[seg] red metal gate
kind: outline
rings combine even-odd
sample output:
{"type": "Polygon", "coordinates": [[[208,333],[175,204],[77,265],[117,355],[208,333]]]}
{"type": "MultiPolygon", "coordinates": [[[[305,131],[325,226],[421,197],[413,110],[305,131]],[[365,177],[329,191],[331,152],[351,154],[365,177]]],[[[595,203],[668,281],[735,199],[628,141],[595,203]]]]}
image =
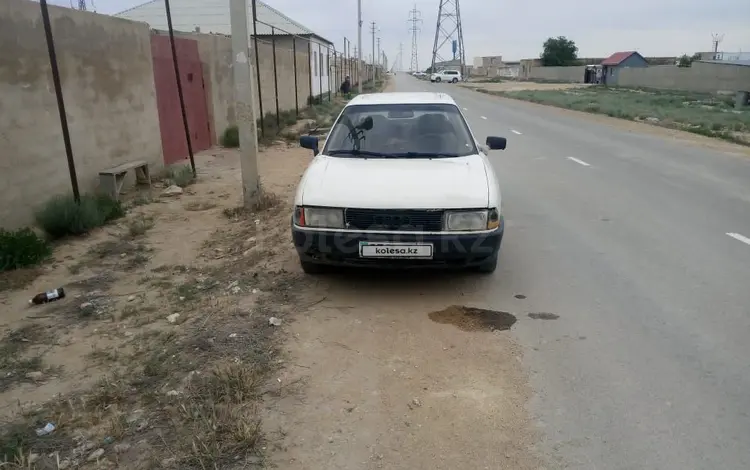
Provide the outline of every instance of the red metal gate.
{"type": "MultiPolygon", "coordinates": [[[[164,159],[166,165],[181,162],[189,157],[176,82],[169,36],[154,34],[151,39],[156,94],[164,159]]],[[[196,152],[210,148],[212,135],[201,62],[199,54],[197,40],[176,37],[175,42],[185,104],[193,151],[196,152]]]]}

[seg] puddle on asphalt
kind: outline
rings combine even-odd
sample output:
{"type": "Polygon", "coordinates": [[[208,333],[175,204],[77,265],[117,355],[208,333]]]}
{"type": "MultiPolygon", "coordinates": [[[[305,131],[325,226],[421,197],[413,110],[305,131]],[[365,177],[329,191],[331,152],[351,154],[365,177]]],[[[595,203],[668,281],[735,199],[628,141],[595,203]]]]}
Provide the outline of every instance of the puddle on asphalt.
{"type": "Polygon", "coordinates": [[[529,318],[537,320],[555,320],[560,318],[560,316],[556,314],[545,312],[540,312],[536,313],[529,313],[528,316],[529,318]]]}
{"type": "Polygon", "coordinates": [[[517,294],[514,296],[517,300],[518,299],[522,300],[527,298],[527,296],[523,294],[517,294]]]}
{"type": "Polygon", "coordinates": [[[482,331],[509,330],[517,320],[515,316],[507,312],[490,310],[463,306],[451,306],[443,310],[429,313],[429,318],[433,321],[440,324],[451,324],[463,331],[482,331]]]}

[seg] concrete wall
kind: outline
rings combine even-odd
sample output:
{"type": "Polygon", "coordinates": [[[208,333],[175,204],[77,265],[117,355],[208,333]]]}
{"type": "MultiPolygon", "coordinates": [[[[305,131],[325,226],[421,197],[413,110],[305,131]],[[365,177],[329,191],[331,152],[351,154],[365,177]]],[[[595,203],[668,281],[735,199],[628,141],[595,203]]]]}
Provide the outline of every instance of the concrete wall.
{"type": "Polygon", "coordinates": [[[194,34],[190,36],[197,40],[199,52],[203,68],[204,83],[206,84],[206,95],[208,108],[213,124],[212,128],[214,132],[213,143],[220,143],[221,136],[226,128],[236,123],[235,117],[232,62],[233,60],[231,38],[227,36],[221,35],[194,34]]]}
{"type": "MultiPolygon", "coordinates": [[[[704,62],[694,62],[691,67],[679,67],[670,65],[642,67],[628,67],[616,69],[616,84],[621,86],[679,90],[712,93],[726,91],[733,92],[750,88],[750,66],[704,62]]],[[[549,67],[529,66],[522,61],[521,78],[576,82],[584,82],[584,67],[580,66],[564,67],[549,67]]],[[[610,85],[614,83],[609,76],[607,80],[610,85]]]]}
{"type": "Polygon", "coordinates": [[[670,89],[711,93],[723,91],[744,91],[750,88],[750,66],[698,62],[694,62],[691,67],[659,66],[644,68],[633,68],[620,70],[618,81],[619,86],[654,88],[661,89],[670,89]]]}
{"type": "MultiPolygon", "coordinates": [[[[148,26],[116,18],[51,6],[49,7],[79,184],[82,191],[93,191],[97,185],[99,171],[129,160],[147,160],[158,169],[163,163],[148,26]]],[[[21,0],[1,0],[0,6],[0,137],[0,227],[13,228],[32,223],[34,211],[52,196],[71,192],[71,186],[42,22],[38,3],[21,0]]]]}
{"type": "Polygon", "coordinates": [[[528,73],[524,78],[541,80],[560,81],[564,82],[583,83],[584,81],[585,66],[555,67],[533,67],[533,66],[528,69],[528,73]]]}
{"type": "MultiPolygon", "coordinates": [[[[294,73],[294,44],[292,36],[277,36],[273,42],[269,37],[258,38],[257,54],[259,59],[260,83],[263,110],[263,114],[276,113],[276,95],[278,90],[280,112],[294,110],[297,101],[300,109],[307,107],[308,99],[310,92],[310,62],[308,54],[308,40],[296,38],[297,95],[295,100],[294,73]],[[274,41],[276,52],[276,72],[277,86],[274,79],[274,41]]],[[[255,70],[255,55],[251,57],[253,68],[255,70]]],[[[256,93],[256,103],[262,103],[258,98],[256,93]]]]}

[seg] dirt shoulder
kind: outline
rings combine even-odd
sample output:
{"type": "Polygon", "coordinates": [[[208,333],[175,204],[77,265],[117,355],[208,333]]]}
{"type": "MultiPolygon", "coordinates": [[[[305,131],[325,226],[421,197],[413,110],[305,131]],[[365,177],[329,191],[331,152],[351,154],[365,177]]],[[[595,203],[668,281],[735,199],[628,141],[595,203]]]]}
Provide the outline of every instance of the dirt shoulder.
{"type": "Polygon", "coordinates": [[[521,362],[522,352],[509,333],[512,315],[461,307],[481,307],[481,291],[491,288],[489,279],[460,274],[381,277],[347,272],[312,278],[301,273],[290,239],[289,221],[296,184],[313,155],[295,145],[278,144],[258,155],[265,197],[256,211],[240,210],[241,186],[238,152],[219,149],[197,157],[199,179],[179,196],[160,196],[161,188],[133,199],[127,217],[82,239],[70,240],[56,247],[55,259],[27,288],[0,292],[4,336],[0,341],[0,447],[9,460],[7,468],[61,469],[66,468],[230,468],[340,469],[363,468],[418,469],[491,468],[537,469],[541,466],[532,449],[537,439],[525,408],[530,392],[521,362]],[[68,296],[59,301],[36,307],[27,306],[31,294],[64,285],[68,296]]]}
{"type": "Polygon", "coordinates": [[[54,261],[25,289],[0,292],[5,334],[0,341],[0,412],[2,419],[0,446],[13,468],[156,468],[225,468],[228,462],[262,463],[264,438],[259,421],[264,395],[278,392],[267,387],[281,354],[282,330],[268,321],[272,317],[283,319],[294,311],[302,274],[282,268],[289,259],[288,219],[293,189],[310,159],[308,152],[280,144],[260,154],[259,163],[265,194],[257,211],[241,211],[241,183],[237,150],[220,150],[197,156],[198,180],[178,196],[159,196],[161,188],[133,199],[127,217],[82,239],[69,240],[56,247],[54,261]],[[43,306],[28,306],[32,294],[63,286],[67,297],[43,306]],[[55,427],[52,432],[36,435],[48,423],[55,427]]]}

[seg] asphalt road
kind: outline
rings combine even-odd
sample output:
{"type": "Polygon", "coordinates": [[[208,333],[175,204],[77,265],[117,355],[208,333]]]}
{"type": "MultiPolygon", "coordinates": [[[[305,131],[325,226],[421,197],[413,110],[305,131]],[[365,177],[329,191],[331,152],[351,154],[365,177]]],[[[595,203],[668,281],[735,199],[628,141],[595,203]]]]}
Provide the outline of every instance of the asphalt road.
{"type": "Polygon", "coordinates": [[[642,469],[750,469],[750,158],[647,132],[636,132],[567,112],[481,94],[449,84],[431,84],[399,73],[395,78],[396,91],[442,91],[454,96],[480,141],[490,134],[508,137],[508,150],[490,154],[502,184],[507,229],[500,266],[482,300],[500,311],[516,293],[526,294],[525,309],[515,313],[550,312],[560,316],[557,320],[521,321],[512,329],[523,347],[535,394],[531,409],[544,437],[540,451],[551,460],[551,468],[642,469]]]}

